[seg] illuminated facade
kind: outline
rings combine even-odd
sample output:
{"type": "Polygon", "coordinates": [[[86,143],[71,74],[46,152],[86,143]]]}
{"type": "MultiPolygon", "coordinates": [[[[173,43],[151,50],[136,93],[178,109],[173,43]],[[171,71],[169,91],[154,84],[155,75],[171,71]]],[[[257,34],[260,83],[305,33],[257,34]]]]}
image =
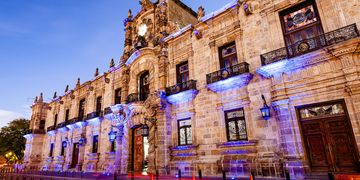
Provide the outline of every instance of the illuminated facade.
{"type": "Polygon", "coordinates": [[[64,96],[54,96],[53,102],[45,103],[41,95],[34,103],[30,130],[26,136],[27,141],[23,168],[56,171],[117,172],[123,174],[130,172],[139,173],[143,172],[176,175],[180,169],[183,176],[193,176],[201,169],[203,176],[221,176],[223,170],[231,177],[249,176],[252,171],[258,176],[279,178],[288,172],[293,180],[315,175],[320,179],[329,172],[359,172],[360,86],[360,41],[358,29],[360,17],[358,1],[302,0],[288,1],[284,0],[270,1],[240,0],[231,2],[215,12],[207,14],[201,6],[196,13],[178,0],[161,0],[155,3],[148,0],[141,0],[142,10],[134,17],[130,10],[124,22],[125,30],[125,49],[118,65],[111,61],[109,70],[102,75],[96,71],[94,79],[83,83],[79,81],[73,90],[66,88],[64,96]]]}

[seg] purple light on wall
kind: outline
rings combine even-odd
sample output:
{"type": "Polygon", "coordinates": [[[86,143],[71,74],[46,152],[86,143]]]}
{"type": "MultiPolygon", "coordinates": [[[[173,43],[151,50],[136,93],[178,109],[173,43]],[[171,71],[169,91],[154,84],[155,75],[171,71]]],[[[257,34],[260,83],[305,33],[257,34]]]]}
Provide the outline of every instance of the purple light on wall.
{"type": "Polygon", "coordinates": [[[226,79],[215,82],[207,85],[208,88],[215,92],[220,92],[236,88],[242,87],[248,84],[253,77],[253,75],[249,73],[245,73],[243,74],[226,79]]]}
{"type": "Polygon", "coordinates": [[[195,146],[178,146],[171,149],[174,150],[187,150],[192,149],[197,147],[195,146]]]}
{"type": "Polygon", "coordinates": [[[88,123],[95,126],[100,124],[101,120],[99,117],[98,117],[91,119],[87,120],[88,123]]]}
{"type": "Polygon", "coordinates": [[[48,131],[47,134],[51,136],[56,134],[56,130],[50,130],[52,131],[48,131]]]}
{"type": "Polygon", "coordinates": [[[136,60],[141,54],[141,52],[142,51],[138,50],[134,52],[128,59],[125,64],[128,66],[132,64],[132,62],[136,60]]]}
{"type": "Polygon", "coordinates": [[[167,101],[172,104],[178,104],[190,101],[194,99],[198,93],[198,91],[193,89],[185,91],[175,94],[171,95],[167,97],[167,101]]]}
{"type": "Polygon", "coordinates": [[[178,153],[180,154],[175,154],[172,156],[179,157],[183,157],[196,156],[196,154],[194,153],[178,153]]]}

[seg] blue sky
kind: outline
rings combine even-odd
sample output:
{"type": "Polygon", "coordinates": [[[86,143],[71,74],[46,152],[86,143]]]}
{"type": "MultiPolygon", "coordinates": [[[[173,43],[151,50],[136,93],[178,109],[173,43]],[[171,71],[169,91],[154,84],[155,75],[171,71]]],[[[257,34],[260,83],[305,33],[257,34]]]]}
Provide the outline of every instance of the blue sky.
{"type": "MultiPolygon", "coordinates": [[[[83,82],[92,78],[97,66],[101,72],[108,70],[109,59],[114,58],[117,64],[123,50],[124,39],[123,20],[127,15],[128,8],[135,12],[139,12],[140,6],[137,0],[0,0],[0,86],[0,127],[6,125],[10,120],[20,117],[30,118],[31,114],[30,106],[35,96],[43,92],[47,102],[53,96],[54,90],[62,95],[67,84],[73,87],[79,76],[83,82]]],[[[213,12],[232,0],[214,0],[182,0],[196,11],[198,6],[204,5],[206,12],[213,12]]]]}

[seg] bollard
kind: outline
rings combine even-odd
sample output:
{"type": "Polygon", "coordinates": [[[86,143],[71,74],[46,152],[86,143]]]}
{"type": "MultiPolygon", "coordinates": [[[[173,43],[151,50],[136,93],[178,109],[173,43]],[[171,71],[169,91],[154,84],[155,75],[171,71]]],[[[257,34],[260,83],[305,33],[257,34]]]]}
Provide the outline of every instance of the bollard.
{"type": "Polygon", "coordinates": [[[178,177],[180,180],[181,176],[181,170],[179,168],[178,173],[178,177]]]}
{"type": "Polygon", "coordinates": [[[199,179],[202,179],[202,172],[200,168],[198,171],[199,179]]]}
{"type": "Polygon", "coordinates": [[[114,174],[114,180],[117,180],[117,175],[115,171],[114,174]]]}
{"type": "Polygon", "coordinates": [[[223,180],[226,180],[226,171],[223,170],[222,172],[223,176],[223,180]]]}
{"type": "Polygon", "coordinates": [[[255,173],[252,171],[251,173],[250,180],[255,180],[255,173]]]}
{"type": "Polygon", "coordinates": [[[285,172],[286,180],[290,180],[290,173],[287,171],[285,172]]]}
{"type": "Polygon", "coordinates": [[[333,173],[329,172],[328,175],[328,179],[330,180],[334,180],[334,176],[333,173]]]}
{"type": "Polygon", "coordinates": [[[156,180],[158,180],[159,176],[159,171],[157,169],[155,173],[156,173],[156,180]]]}

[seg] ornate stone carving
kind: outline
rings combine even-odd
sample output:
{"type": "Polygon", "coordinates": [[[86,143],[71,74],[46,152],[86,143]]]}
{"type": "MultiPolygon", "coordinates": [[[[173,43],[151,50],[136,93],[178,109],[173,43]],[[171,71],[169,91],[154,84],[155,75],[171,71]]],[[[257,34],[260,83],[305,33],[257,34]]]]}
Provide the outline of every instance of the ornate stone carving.
{"type": "Polygon", "coordinates": [[[140,5],[142,5],[142,9],[146,10],[150,9],[153,5],[153,3],[149,0],[143,0],[139,1],[140,5]]]}
{"type": "Polygon", "coordinates": [[[80,78],[77,79],[76,88],[80,87],[80,78]]]}
{"type": "Polygon", "coordinates": [[[168,18],[167,5],[168,7],[166,0],[161,0],[161,2],[159,3],[155,13],[156,15],[156,22],[157,32],[163,33],[165,32],[166,34],[166,29],[168,22],[168,18]]]}
{"type": "Polygon", "coordinates": [[[99,74],[99,68],[96,68],[95,72],[94,77],[97,77],[99,74]]]}
{"type": "Polygon", "coordinates": [[[144,101],[144,106],[146,114],[149,117],[154,117],[158,111],[159,110],[164,110],[166,107],[166,93],[163,91],[157,91],[154,93],[149,95],[149,96],[145,102],[144,101]]]}
{"type": "Polygon", "coordinates": [[[198,9],[198,13],[197,11],[198,15],[198,18],[197,16],[199,23],[201,20],[201,18],[205,16],[205,10],[201,5],[198,9]]]}
{"type": "Polygon", "coordinates": [[[114,59],[111,59],[109,67],[112,68],[115,66],[114,59]]]}

